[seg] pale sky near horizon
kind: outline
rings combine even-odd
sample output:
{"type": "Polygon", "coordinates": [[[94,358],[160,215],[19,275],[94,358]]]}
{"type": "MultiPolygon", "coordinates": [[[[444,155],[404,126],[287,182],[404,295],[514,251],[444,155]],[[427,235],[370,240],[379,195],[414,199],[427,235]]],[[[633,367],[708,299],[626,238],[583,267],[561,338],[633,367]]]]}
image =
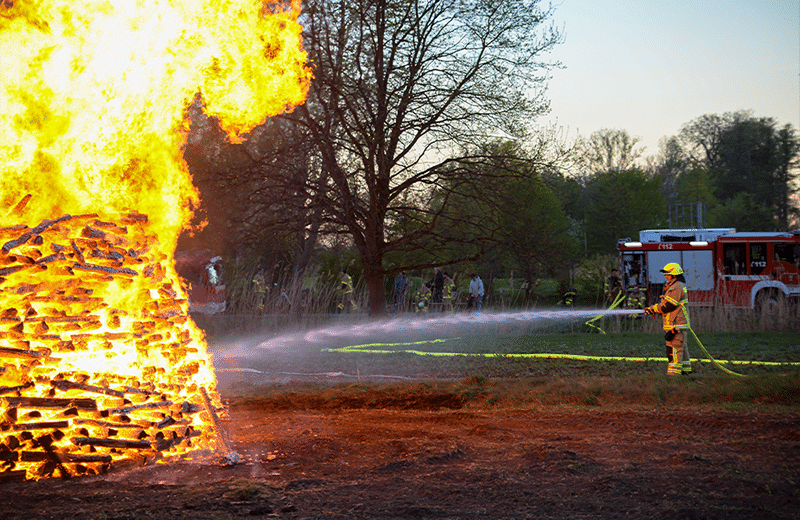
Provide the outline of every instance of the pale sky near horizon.
{"type": "Polygon", "coordinates": [[[781,127],[789,122],[800,134],[800,0],[671,0],[552,0],[555,11],[552,20],[563,33],[566,40],[547,55],[547,59],[561,62],[564,68],[551,71],[546,96],[550,101],[551,112],[537,120],[539,124],[556,124],[569,140],[603,129],[622,129],[641,139],[645,157],[657,154],[659,139],[677,134],[683,125],[702,115],[747,110],[757,117],[773,117],[781,127]]]}

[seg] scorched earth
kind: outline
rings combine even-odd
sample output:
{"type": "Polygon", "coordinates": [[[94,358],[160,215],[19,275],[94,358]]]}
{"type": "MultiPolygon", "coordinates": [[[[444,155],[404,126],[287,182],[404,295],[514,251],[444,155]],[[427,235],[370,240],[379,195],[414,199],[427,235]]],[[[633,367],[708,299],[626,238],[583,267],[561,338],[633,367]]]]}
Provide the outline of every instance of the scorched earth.
{"type": "Polygon", "coordinates": [[[0,484],[4,499],[0,519],[158,519],[311,518],[506,519],[519,518],[556,519],[615,518],[800,519],[800,415],[792,411],[762,412],[722,412],[699,407],[646,409],[564,406],[530,409],[463,408],[460,396],[443,392],[420,395],[377,386],[362,388],[354,398],[322,399],[313,392],[295,394],[290,400],[261,397],[231,397],[228,433],[243,462],[232,466],[219,465],[220,457],[165,465],[113,469],[110,474],[66,481],[10,482],[0,484]]]}

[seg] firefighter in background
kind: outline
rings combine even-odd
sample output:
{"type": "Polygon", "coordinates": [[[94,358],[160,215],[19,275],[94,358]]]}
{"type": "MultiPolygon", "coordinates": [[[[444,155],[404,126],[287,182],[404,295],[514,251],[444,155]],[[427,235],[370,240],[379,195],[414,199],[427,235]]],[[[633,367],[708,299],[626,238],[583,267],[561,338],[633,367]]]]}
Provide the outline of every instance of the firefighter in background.
{"type": "Polygon", "coordinates": [[[342,299],[338,306],[339,311],[349,310],[356,311],[357,307],[353,299],[353,284],[351,276],[347,273],[345,269],[342,269],[340,273],[340,278],[341,284],[340,289],[342,292],[342,299]]]}
{"type": "Polygon", "coordinates": [[[688,294],[681,266],[676,263],[668,263],[661,271],[667,280],[660,303],[645,308],[645,315],[652,315],[661,314],[663,319],[663,328],[665,332],[666,348],[669,375],[691,374],[691,364],[685,331],[690,328],[690,323],[688,309],[688,294]]]}
{"type": "Polygon", "coordinates": [[[576,296],[576,288],[569,288],[564,294],[563,298],[558,303],[559,306],[564,307],[574,307],[574,303],[576,296]]]}
{"type": "Polygon", "coordinates": [[[638,286],[634,286],[631,290],[628,295],[626,301],[626,307],[630,309],[645,309],[646,299],[645,294],[642,288],[638,286]]]}
{"type": "Polygon", "coordinates": [[[456,294],[455,291],[455,284],[449,273],[445,272],[444,274],[443,289],[443,295],[444,311],[448,313],[453,313],[453,299],[456,294]]]}
{"type": "Polygon", "coordinates": [[[431,285],[428,281],[422,285],[422,286],[417,293],[415,304],[415,312],[420,313],[425,313],[429,312],[429,307],[432,294],[431,285]]]}
{"type": "Polygon", "coordinates": [[[256,297],[256,304],[259,311],[263,311],[265,306],[266,294],[267,289],[264,274],[263,268],[259,268],[252,281],[256,297]]]}
{"type": "Polygon", "coordinates": [[[606,279],[604,288],[606,300],[606,304],[609,305],[614,302],[622,290],[622,282],[617,269],[612,269],[610,276],[606,279]]]}

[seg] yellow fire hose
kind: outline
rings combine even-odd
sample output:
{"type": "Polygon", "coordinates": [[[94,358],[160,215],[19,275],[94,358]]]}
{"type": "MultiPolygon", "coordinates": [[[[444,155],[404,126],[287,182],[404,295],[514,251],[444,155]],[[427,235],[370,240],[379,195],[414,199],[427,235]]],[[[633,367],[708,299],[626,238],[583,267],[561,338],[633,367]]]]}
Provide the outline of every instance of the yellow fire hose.
{"type": "MultiPolygon", "coordinates": [[[[462,356],[467,357],[499,357],[522,358],[563,359],[586,361],[606,361],[663,362],[668,360],[664,357],[595,356],[591,355],[561,354],[553,353],[469,353],[447,352],[431,352],[413,349],[405,349],[397,350],[390,347],[403,347],[428,344],[433,344],[462,339],[457,337],[455,338],[426,340],[413,342],[391,343],[374,343],[336,348],[325,348],[323,352],[390,354],[404,353],[423,356],[444,357],[462,356]]],[[[776,362],[729,360],[724,363],[747,365],[774,366],[800,366],[800,362],[776,362]]],[[[708,355],[708,359],[696,359],[697,362],[712,363],[722,370],[733,375],[743,376],[726,368],[710,356],[692,330],[692,334],[700,345],[704,353],[708,355]]]]}
{"type": "MultiPolygon", "coordinates": [[[[610,305],[607,310],[612,310],[622,302],[625,298],[624,293],[620,291],[610,305]]],[[[588,326],[597,329],[601,334],[606,334],[604,330],[597,326],[592,323],[599,319],[604,315],[600,314],[591,319],[584,323],[588,326]]]]}
{"type": "MultiPolygon", "coordinates": [[[[381,348],[385,347],[402,347],[427,344],[432,344],[461,339],[459,338],[448,338],[399,343],[376,343],[334,348],[323,349],[324,352],[355,352],[380,354],[403,353],[425,356],[445,357],[450,356],[479,357],[547,358],[558,359],[605,361],[634,361],[639,362],[656,361],[660,362],[667,361],[667,358],[655,357],[601,356],[549,353],[468,353],[446,352],[429,352],[418,350],[406,349],[398,350],[381,348]]],[[[696,361],[712,364],[722,371],[728,374],[741,377],[747,377],[725,367],[710,354],[692,328],[687,328],[708,359],[696,359],[696,361]]],[[[726,360],[725,363],[747,365],[776,366],[800,366],[800,362],[777,362],[726,360]]],[[[626,297],[621,291],[605,311],[610,311],[619,305],[626,297]]],[[[589,326],[596,329],[602,334],[606,334],[604,330],[593,324],[605,314],[599,314],[585,323],[589,326]]],[[[632,312],[637,315],[645,312],[641,310],[632,312]]]]}

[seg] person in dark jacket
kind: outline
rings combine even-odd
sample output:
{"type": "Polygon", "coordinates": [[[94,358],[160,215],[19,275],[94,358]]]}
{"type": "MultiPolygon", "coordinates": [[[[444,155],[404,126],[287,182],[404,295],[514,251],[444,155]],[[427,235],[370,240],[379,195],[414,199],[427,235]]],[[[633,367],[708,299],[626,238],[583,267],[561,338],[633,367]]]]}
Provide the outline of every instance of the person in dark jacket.
{"type": "Polygon", "coordinates": [[[441,270],[437,266],[434,269],[434,277],[432,285],[433,297],[433,303],[442,303],[443,292],[444,288],[444,276],[441,270]]]}

